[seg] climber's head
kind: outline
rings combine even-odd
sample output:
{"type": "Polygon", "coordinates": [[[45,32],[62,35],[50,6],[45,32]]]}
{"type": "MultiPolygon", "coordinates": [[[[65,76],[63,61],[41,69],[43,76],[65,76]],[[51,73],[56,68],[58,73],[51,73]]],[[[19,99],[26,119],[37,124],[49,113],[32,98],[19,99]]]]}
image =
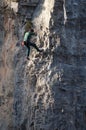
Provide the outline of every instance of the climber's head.
{"type": "Polygon", "coordinates": [[[34,32],[34,29],[32,28],[29,30],[32,32],[34,32]]]}

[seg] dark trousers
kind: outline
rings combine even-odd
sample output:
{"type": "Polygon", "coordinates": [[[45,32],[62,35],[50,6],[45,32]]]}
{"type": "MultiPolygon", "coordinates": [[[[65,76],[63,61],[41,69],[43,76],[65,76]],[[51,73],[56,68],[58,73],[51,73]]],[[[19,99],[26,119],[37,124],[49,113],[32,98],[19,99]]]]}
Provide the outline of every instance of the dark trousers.
{"type": "Polygon", "coordinates": [[[37,47],[35,43],[29,42],[24,42],[24,44],[28,49],[27,57],[29,57],[30,51],[30,46],[34,47],[38,52],[41,52],[41,50],[37,47]]]}

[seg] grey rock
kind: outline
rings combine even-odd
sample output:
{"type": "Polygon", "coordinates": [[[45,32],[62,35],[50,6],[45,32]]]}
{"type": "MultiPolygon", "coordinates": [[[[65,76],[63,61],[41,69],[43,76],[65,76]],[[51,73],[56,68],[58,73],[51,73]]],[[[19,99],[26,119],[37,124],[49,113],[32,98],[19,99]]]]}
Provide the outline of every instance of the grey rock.
{"type": "MultiPolygon", "coordinates": [[[[0,21],[0,26],[1,30],[0,37],[1,44],[0,45],[0,80],[0,130],[62,130],[86,130],[86,37],[86,14],[86,7],[85,9],[86,1],[84,0],[51,0],[44,0],[40,1],[36,0],[32,0],[24,1],[20,0],[19,5],[18,14],[14,15],[11,19],[12,23],[14,20],[15,29],[10,31],[8,35],[7,31],[8,27],[3,24],[4,19],[3,16],[3,11],[1,12],[0,21]],[[43,53],[39,53],[32,49],[31,48],[30,59],[28,62],[26,59],[27,47],[16,46],[12,49],[8,49],[14,39],[17,44],[17,40],[22,41],[25,23],[28,20],[32,20],[34,26],[38,34],[36,43],[39,47],[43,48],[44,52],[43,53]],[[4,40],[8,40],[5,43],[4,40]],[[5,69],[7,71],[1,71],[5,69]],[[2,73],[5,72],[5,75],[2,73]],[[4,54],[4,56],[1,55],[4,54]]],[[[4,7],[0,6],[0,9],[4,7]]]]}

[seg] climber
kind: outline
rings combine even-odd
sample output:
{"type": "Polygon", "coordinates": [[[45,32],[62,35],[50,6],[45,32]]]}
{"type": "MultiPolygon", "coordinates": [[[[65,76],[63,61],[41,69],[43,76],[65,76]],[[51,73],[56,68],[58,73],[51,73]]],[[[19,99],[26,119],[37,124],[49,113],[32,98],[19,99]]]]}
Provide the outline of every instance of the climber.
{"type": "Polygon", "coordinates": [[[37,34],[34,32],[34,29],[30,29],[30,31],[26,32],[24,36],[24,39],[22,43],[22,47],[24,44],[28,49],[27,59],[29,60],[30,48],[30,46],[34,47],[38,52],[42,52],[43,50],[38,48],[35,43],[34,43],[30,41],[32,37],[33,36],[37,34]]]}

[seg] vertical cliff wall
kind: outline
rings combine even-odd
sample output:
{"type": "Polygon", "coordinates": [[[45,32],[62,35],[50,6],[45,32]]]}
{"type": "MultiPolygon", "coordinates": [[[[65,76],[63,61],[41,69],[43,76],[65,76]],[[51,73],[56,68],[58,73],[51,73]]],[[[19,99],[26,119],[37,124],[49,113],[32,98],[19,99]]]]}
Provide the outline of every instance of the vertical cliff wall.
{"type": "Polygon", "coordinates": [[[13,98],[14,82],[14,76],[13,59],[15,53],[14,49],[16,44],[16,41],[17,37],[15,33],[15,26],[16,18],[15,13],[11,7],[9,2],[7,1],[0,1],[0,130],[12,130],[13,126],[13,119],[12,115],[13,109],[13,98]]]}
{"type": "MultiPolygon", "coordinates": [[[[15,129],[20,128],[26,130],[82,130],[86,130],[85,120],[86,116],[85,103],[85,91],[86,75],[85,70],[86,72],[85,51],[85,32],[86,34],[85,21],[86,17],[84,12],[86,12],[85,7],[86,2],[80,0],[76,1],[68,0],[58,0],[52,1],[47,0],[43,1],[40,1],[38,5],[35,9],[36,9],[33,15],[32,19],[35,27],[38,32],[37,43],[38,46],[44,48],[44,53],[40,54],[32,50],[30,56],[31,60],[26,62],[22,56],[23,52],[25,54],[25,50],[19,50],[19,51],[15,58],[15,63],[17,60],[17,64],[14,65],[16,69],[15,74],[14,109],[15,129]]],[[[32,1],[33,4],[36,1],[32,1]]]]}
{"type": "Polygon", "coordinates": [[[85,7],[86,3],[85,0],[29,0],[25,1],[21,0],[18,3],[18,10],[17,15],[15,11],[17,11],[9,1],[2,7],[7,10],[1,13],[0,20],[1,18],[0,27],[0,43],[0,55],[1,59],[0,64],[0,122],[0,129],[3,130],[64,130],[86,130],[86,124],[86,90],[85,91],[86,82],[86,48],[85,42],[86,40],[85,36],[86,32],[86,22],[85,24],[86,16],[85,17],[86,11],[85,7]],[[28,62],[26,59],[27,47],[21,47],[20,44],[23,38],[24,29],[25,25],[28,21],[32,21],[34,27],[37,32],[36,44],[45,51],[43,53],[39,53],[31,48],[30,59],[28,62]]]}

